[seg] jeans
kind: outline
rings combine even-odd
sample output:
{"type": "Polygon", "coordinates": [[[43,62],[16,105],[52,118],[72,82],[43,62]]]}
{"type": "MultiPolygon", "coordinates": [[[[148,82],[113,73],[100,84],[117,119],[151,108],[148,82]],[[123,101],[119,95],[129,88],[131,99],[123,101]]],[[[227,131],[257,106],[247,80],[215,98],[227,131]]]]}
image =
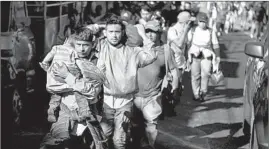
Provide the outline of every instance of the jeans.
{"type": "MultiPolygon", "coordinates": [[[[70,112],[66,105],[62,104],[61,103],[60,108],[58,120],[54,123],[52,125],[50,129],[50,132],[46,134],[42,141],[40,146],[42,149],[47,147],[50,146],[57,146],[66,145],[70,143],[70,140],[73,135],[72,132],[74,130],[75,122],[75,121],[70,120],[72,119],[72,115],[71,117],[70,112]]],[[[95,114],[97,111],[96,104],[92,104],[90,105],[91,113],[95,114]]]]}
{"type": "Polygon", "coordinates": [[[146,125],[146,130],[145,128],[147,139],[148,137],[149,145],[152,146],[154,149],[154,146],[156,139],[158,131],[157,130],[157,122],[158,116],[162,113],[161,100],[161,93],[158,94],[153,96],[145,97],[136,97],[134,101],[135,106],[143,113],[143,116],[146,121],[145,123],[146,125]]]}
{"type": "Polygon", "coordinates": [[[132,112],[133,106],[133,102],[130,102],[120,108],[115,109],[110,107],[105,103],[104,102],[103,109],[103,117],[100,123],[106,137],[107,136],[109,138],[113,137],[112,138],[114,146],[115,149],[126,149],[127,137],[128,126],[130,121],[124,114],[125,111],[133,113],[132,112]]]}
{"type": "Polygon", "coordinates": [[[195,98],[199,98],[200,94],[201,93],[206,94],[207,92],[209,79],[212,65],[212,61],[208,59],[193,58],[191,66],[191,81],[193,93],[195,98]]]}

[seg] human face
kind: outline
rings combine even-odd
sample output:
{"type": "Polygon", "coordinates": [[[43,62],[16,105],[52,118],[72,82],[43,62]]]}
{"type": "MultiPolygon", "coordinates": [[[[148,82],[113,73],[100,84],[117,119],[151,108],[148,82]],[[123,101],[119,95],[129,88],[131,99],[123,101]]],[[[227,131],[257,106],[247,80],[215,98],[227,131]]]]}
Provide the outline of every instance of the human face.
{"type": "Polygon", "coordinates": [[[93,46],[91,42],[79,40],[76,40],[74,44],[75,48],[75,50],[77,53],[78,57],[82,58],[88,56],[92,50],[92,46],[93,46]]]}
{"type": "Polygon", "coordinates": [[[160,39],[160,36],[158,32],[154,32],[154,31],[148,30],[147,32],[146,30],[146,35],[153,43],[157,43],[160,39]]]}
{"type": "Polygon", "coordinates": [[[199,21],[198,24],[198,26],[202,29],[206,29],[206,22],[203,21],[199,21]]]}
{"type": "Polygon", "coordinates": [[[149,21],[151,19],[152,13],[147,11],[143,9],[142,8],[140,15],[141,13],[141,18],[145,20],[145,21],[149,21]]]}
{"type": "Polygon", "coordinates": [[[108,41],[111,45],[115,46],[119,44],[122,38],[123,34],[122,26],[118,24],[109,24],[106,26],[105,35],[108,41]]]}
{"type": "Polygon", "coordinates": [[[190,10],[191,9],[191,5],[189,3],[185,3],[185,10],[190,10]]]}

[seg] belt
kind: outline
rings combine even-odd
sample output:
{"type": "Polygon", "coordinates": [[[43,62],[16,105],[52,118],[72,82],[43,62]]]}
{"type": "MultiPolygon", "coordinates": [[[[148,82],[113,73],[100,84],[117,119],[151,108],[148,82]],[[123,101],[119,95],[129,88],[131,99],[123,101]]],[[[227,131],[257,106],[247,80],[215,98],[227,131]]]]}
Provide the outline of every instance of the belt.
{"type": "Polygon", "coordinates": [[[192,55],[191,53],[192,57],[192,58],[197,59],[203,59],[212,60],[214,58],[212,56],[205,58],[202,53],[202,51],[196,58],[193,53],[192,55]]]}
{"type": "Polygon", "coordinates": [[[194,43],[191,44],[197,47],[202,48],[211,49],[211,46],[209,45],[198,45],[194,43]]]}

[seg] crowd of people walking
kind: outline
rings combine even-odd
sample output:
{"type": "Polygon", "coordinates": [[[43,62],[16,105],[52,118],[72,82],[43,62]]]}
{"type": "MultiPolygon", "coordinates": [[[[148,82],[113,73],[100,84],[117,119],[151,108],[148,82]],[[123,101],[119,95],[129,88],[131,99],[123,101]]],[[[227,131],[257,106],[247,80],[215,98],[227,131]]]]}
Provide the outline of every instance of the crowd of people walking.
{"type": "Polygon", "coordinates": [[[102,6],[97,6],[94,15],[81,17],[77,10],[71,11],[69,15],[70,23],[65,29],[66,40],[64,44],[53,46],[51,51],[46,56],[40,64],[47,74],[47,90],[51,95],[48,112],[48,121],[52,123],[50,131],[44,138],[41,144],[41,149],[62,145],[70,148],[71,141],[80,137],[89,139],[86,134],[90,132],[92,141],[88,145],[92,148],[104,149],[109,148],[122,149],[126,148],[130,142],[130,129],[133,117],[144,117],[145,134],[143,140],[147,140],[146,143],[140,143],[141,148],[154,148],[158,131],[157,126],[160,117],[166,109],[165,105],[172,105],[172,109],[179,100],[184,88],[182,83],[184,72],[191,71],[191,82],[193,94],[193,100],[201,102],[205,101],[208,89],[208,85],[211,75],[220,72],[220,48],[218,38],[221,34],[233,31],[237,18],[242,20],[241,27],[246,28],[247,24],[251,22],[251,36],[259,38],[266,19],[266,12],[260,3],[254,11],[254,5],[241,7],[232,2],[214,3],[210,5],[208,13],[199,11],[199,6],[193,6],[194,3],[186,2],[182,3],[176,2],[115,2],[113,9],[107,11],[112,15],[101,14],[102,6]],[[143,115],[138,115],[135,111],[140,111],[143,115]]]}

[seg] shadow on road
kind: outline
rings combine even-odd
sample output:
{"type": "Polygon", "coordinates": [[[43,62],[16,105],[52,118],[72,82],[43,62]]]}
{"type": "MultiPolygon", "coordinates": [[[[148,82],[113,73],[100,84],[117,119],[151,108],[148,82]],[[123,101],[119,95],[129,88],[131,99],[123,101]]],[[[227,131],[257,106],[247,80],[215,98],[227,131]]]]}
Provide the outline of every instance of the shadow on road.
{"type": "Polygon", "coordinates": [[[224,77],[233,78],[238,78],[237,71],[239,67],[239,62],[234,62],[222,61],[220,64],[220,69],[222,70],[224,77]]]}
{"type": "Polygon", "coordinates": [[[212,100],[213,99],[212,97],[216,96],[221,95],[221,97],[228,99],[232,99],[242,97],[243,95],[243,91],[242,87],[241,89],[234,89],[228,88],[222,89],[218,89],[214,86],[209,86],[208,91],[209,93],[208,100],[212,100]]]}
{"type": "Polygon", "coordinates": [[[228,102],[227,103],[223,102],[212,102],[214,103],[209,103],[202,105],[207,108],[201,110],[195,111],[197,112],[212,111],[210,110],[222,109],[237,108],[242,106],[243,105],[242,103],[238,103],[228,102]]]}
{"type": "MultiPolygon", "coordinates": [[[[239,67],[239,62],[223,61],[221,61],[220,65],[220,69],[222,70],[225,77],[233,78],[237,78],[238,77],[237,72],[237,71],[239,67]]],[[[227,52],[232,53],[231,52],[231,51],[229,52],[228,47],[231,45],[220,44],[220,57],[223,59],[229,59],[228,54],[227,56],[227,52]]],[[[230,41],[229,43],[231,43],[230,41]]]]}
{"type": "Polygon", "coordinates": [[[195,127],[205,132],[210,135],[210,134],[224,130],[230,129],[229,135],[227,137],[213,138],[209,138],[209,141],[211,145],[211,148],[218,149],[237,149],[245,145],[249,142],[249,138],[248,136],[244,136],[234,137],[234,134],[242,128],[242,123],[225,124],[223,123],[216,123],[212,124],[209,124],[197,127],[195,127]]]}

